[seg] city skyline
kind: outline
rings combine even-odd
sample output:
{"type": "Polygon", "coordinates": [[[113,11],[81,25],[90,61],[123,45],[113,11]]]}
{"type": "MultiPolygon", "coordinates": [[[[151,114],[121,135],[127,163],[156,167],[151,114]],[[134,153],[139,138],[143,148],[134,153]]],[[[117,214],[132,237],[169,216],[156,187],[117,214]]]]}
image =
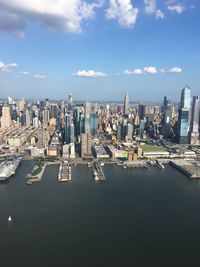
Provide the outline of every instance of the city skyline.
{"type": "Polygon", "coordinates": [[[179,92],[187,83],[192,90],[194,95],[199,95],[198,85],[200,81],[198,75],[200,59],[199,46],[200,38],[196,29],[199,21],[199,1],[154,1],[132,1],[128,0],[112,1],[68,1],[52,5],[51,1],[47,0],[43,2],[43,7],[36,4],[27,5],[18,1],[8,1],[0,0],[1,13],[0,26],[0,48],[1,52],[0,59],[0,89],[1,97],[13,96],[15,98],[41,98],[62,99],[66,93],[72,93],[76,100],[119,101],[127,90],[131,101],[162,101],[164,95],[171,97],[172,101],[179,101],[179,92]],[[73,17],[69,16],[69,6],[73,12],[73,17]]]}

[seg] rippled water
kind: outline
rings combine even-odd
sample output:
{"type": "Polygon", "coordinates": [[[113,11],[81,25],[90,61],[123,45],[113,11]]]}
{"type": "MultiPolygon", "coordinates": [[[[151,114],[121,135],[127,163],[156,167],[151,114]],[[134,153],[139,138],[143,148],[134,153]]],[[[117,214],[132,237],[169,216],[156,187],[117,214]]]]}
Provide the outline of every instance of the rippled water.
{"type": "Polygon", "coordinates": [[[10,267],[79,266],[91,267],[100,266],[173,266],[200,266],[200,181],[191,180],[168,165],[164,171],[153,166],[147,170],[143,169],[134,169],[124,170],[120,167],[110,165],[104,166],[107,182],[95,182],[88,167],[78,167],[72,168],[72,181],[68,183],[57,183],[57,176],[58,166],[47,166],[42,182],[27,186],[25,175],[35,166],[33,161],[24,161],[18,170],[16,175],[7,182],[0,184],[0,267],[10,267]],[[7,219],[10,214],[13,219],[12,223],[8,223],[7,219]]]}

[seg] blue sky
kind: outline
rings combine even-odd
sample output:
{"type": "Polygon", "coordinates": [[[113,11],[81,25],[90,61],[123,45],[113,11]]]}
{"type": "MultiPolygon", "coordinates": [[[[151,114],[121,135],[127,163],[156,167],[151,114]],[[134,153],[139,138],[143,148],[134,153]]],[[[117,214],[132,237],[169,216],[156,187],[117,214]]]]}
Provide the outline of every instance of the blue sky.
{"type": "Polygon", "coordinates": [[[187,83],[190,87],[193,95],[200,95],[200,36],[199,32],[200,18],[200,4],[198,0],[159,0],[101,0],[97,1],[67,0],[58,1],[48,0],[23,1],[17,0],[0,0],[0,92],[2,97],[13,96],[13,97],[63,99],[71,91],[75,100],[121,100],[127,90],[132,101],[160,101],[164,95],[170,96],[175,101],[179,100],[181,90],[187,83]]]}

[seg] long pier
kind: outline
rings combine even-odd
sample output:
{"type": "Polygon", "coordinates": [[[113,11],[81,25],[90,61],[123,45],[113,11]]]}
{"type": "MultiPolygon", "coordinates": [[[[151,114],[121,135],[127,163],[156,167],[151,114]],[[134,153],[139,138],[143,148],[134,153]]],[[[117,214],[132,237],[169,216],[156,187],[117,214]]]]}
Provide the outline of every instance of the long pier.
{"type": "Polygon", "coordinates": [[[71,181],[71,175],[72,177],[71,171],[71,167],[68,162],[64,162],[66,161],[62,162],[61,161],[59,168],[58,177],[58,181],[60,182],[64,182],[71,181]]]}
{"type": "Polygon", "coordinates": [[[194,179],[200,178],[200,167],[197,163],[196,165],[195,162],[191,162],[183,160],[172,160],[174,161],[170,161],[170,165],[177,169],[189,177],[189,178],[194,179]]]}
{"type": "Polygon", "coordinates": [[[95,161],[92,167],[92,169],[95,180],[100,181],[105,181],[106,179],[104,172],[99,162],[95,161]]]}

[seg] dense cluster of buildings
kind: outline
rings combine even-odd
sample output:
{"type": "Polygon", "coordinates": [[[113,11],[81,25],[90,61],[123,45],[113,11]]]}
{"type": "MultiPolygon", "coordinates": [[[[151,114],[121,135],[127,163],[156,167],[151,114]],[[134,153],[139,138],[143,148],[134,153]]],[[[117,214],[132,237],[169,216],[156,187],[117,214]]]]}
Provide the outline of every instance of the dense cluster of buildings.
{"type": "Polygon", "coordinates": [[[90,159],[94,157],[103,159],[114,158],[124,158],[130,160],[135,160],[139,157],[147,155],[153,151],[145,151],[144,145],[150,143],[157,148],[153,153],[168,156],[170,155],[170,148],[162,150],[158,148],[168,140],[174,144],[193,145],[197,145],[197,150],[200,143],[200,109],[199,96],[194,96],[191,102],[191,94],[190,89],[187,85],[182,91],[180,104],[173,104],[169,98],[165,96],[162,104],[129,104],[129,98],[128,93],[125,94],[124,103],[120,103],[100,104],[92,102],[80,103],[73,103],[73,99],[70,93],[67,100],[57,101],[52,102],[47,99],[44,101],[25,101],[24,99],[14,100],[10,97],[5,101],[0,101],[0,151],[1,155],[7,155],[18,152],[24,155],[35,157],[41,156],[90,159]]]}

